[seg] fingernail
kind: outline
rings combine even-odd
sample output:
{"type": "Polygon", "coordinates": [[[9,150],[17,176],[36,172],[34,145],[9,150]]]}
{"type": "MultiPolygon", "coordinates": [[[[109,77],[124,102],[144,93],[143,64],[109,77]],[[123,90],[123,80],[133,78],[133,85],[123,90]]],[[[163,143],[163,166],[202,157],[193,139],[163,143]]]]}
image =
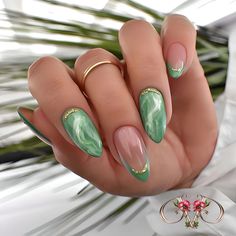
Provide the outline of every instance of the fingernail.
{"type": "Polygon", "coordinates": [[[52,146],[52,144],[50,140],[46,137],[28,120],[24,114],[24,112],[28,112],[32,113],[33,110],[29,108],[23,107],[18,107],[17,110],[18,113],[23,122],[27,125],[36,136],[45,143],[51,146],[52,146]]]}
{"type": "Polygon", "coordinates": [[[186,59],[186,51],[184,47],[179,43],[174,43],[169,47],[167,55],[167,66],[168,72],[171,77],[175,79],[178,79],[182,74],[184,70],[186,59]]]}
{"type": "Polygon", "coordinates": [[[154,88],[145,88],[141,93],[139,99],[139,103],[142,122],[145,129],[148,135],[154,142],[158,143],[162,140],[165,133],[166,127],[166,115],[165,106],[162,94],[156,89],[154,88]]]}
{"type": "Polygon", "coordinates": [[[144,181],[148,179],[150,173],[150,169],[149,164],[146,148],[143,140],[139,132],[135,127],[129,126],[125,126],[120,128],[119,128],[115,131],[114,136],[114,143],[122,163],[131,175],[132,175],[139,180],[144,181]]]}
{"type": "Polygon", "coordinates": [[[100,157],[102,153],[102,143],[101,138],[95,126],[92,121],[89,117],[86,112],[85,112],[81,109],[77,108],[73,108],[68,110],[63,114],[62,121],[63,125],[67,133],[72,140],[75,144],[77,146],[83,151],[88,154],[94,157],[100,157]]]}

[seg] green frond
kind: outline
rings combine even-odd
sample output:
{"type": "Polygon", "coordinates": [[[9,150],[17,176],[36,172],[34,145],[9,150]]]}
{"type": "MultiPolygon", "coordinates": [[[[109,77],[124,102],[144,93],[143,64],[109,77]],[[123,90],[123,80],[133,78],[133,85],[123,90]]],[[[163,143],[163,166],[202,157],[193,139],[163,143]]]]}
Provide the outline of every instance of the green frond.
{"type": "MultiPolygon", "coordinates": [[[[76,50],[79,54],[90,48],[101,47],[113,53],[121,59],[122,56],[117,38],[118,33],[117,29],[102,23],[105,19],[121,25],[132,18],[142,19],[145,15],[159,32],[164,15],[134,1],[126,0],[111,0],[103,10],[97,10],[54,0],[39,0],[51,6],[61,7],[90,15],[96,18],[96,23],[90,24],[75,20],[70,22],[45,18],[9,10],[0,10],[0,17],[4,19],[9,18],[14,34],[13,36],[0,36],[0,41],[5,42],[19,43],[21,45],[32,45],[36,44],[51,45],[68,50],[76,50]],[[129,9],[134,9],[139,15],[126,14],[115,11],[115,7],[122,3],[129,9]]],[[[1,172],[10,173],[15,170],[22,170],[21,173],[9,175],[0,185],[1,189],[5,189],[25,183],[25,187],[11,194],[6,195],[1,201],[6,202],[36,189],[61,175],[65,174],[65,170],[59,170],[49,175],[37,177],[46,166],[49,171],[57,167],[57,163],[54,159],[52,149],[34,137],[14,143],[4,142],[12,136],[24,134],[27,127],[18,127],[0,135],[0,163],[5,163],[0,166],[1,172]],[[26,169],[31,166],[36,168],[26,169]]],[[[56,218],[30,231],[27,235],[52,235],[60,229],[61,235],[66,235],[81,225],[80,230],[74,235],[82,235],[96,228],[101,231],[118,218],[128,209],[133,207],[133,211],[126,219],[124,223],[128,223],[149,204],[146,200],[141,203],[139,198],[128,198],[115,208],[111,208],[110,212],[84,228],[83,223],[87,221],[102,208],[110,207],[112,202],[119,198],[102,192],[82,179],[67,183],[63,183],[55,191],[64,191],[73,186],[85,183],[83,187],[78,188],[78,193],[70,200],[78,202],[78,206],[68,211],[56,218]],[[93,196],[84,201],[91,193],[93,196]]],[[[29,65],[36,57],[32,55],[27,55],[27,60],[9,61],[0,64],[0,91],[2,95],[7,94],[15,95],[7,100],[0,101],[0,128],[8,127],[19,124],[20,120],[15,112],[17,105],[21,104],[35,106],[36,102],[28,92],[26,79],[29,65]],[[10,118],[4,115],[13,114],[10,118]],[[20,81],[24,82],[19,86],[20,81]]],[[[197,51],[211,90],[213,99],[217,98],[224,90],[227,70],[228,58],[227,38],[209,29],[198,27],[197,51]]],[[[72,67],[77,56],[61,56],[61,60],[72,67]]],[[[0,30],[5,29],[1,25],[0,30]]]]}

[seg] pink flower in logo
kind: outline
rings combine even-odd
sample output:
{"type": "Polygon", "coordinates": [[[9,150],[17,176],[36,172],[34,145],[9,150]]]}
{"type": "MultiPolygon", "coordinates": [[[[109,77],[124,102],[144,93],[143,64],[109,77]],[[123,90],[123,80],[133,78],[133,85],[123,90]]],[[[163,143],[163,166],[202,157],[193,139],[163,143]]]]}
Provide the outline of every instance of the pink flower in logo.
{"type": "Polygon", "coordinates": [[[201,212],[199,211],[203,211],[201,210],[205,208],[207,204],[204,202],[199,200],[195,200],[197,201],[194,201],[193,205],[194,207],[194,211],[201,212]]]}
{"type": "Polygon", "coordinates": [[[224,209],[222,205],[215,200],[202,195],[200,195],[201,198],[196,200],[193,202],[191,202],[181,197],[177,197],[169,200],[161,206],[160,211],[160,215],[163,220],[167,223],[172,224],[177,223],[183,219],[185,220],[185,226],[188,228],[198,228],[199,224],[199,219],[201,219],[205,222],[209,224],[214,224],[220,222],[224,214],[224,209]],[[178,214],[182,214],[182,216],[178,219],[173,221],[169,221],[165,215],[164,208],[165,210],[166,205],[172,201],[175,207],[175,213],[178,214]],[[204,214],[208,214],[209,210],[209,209],[206,208],[211,204],[209,203],[214,202],[218,207],[220,211],[218,218],[214,221],[210,221],[204,218],[204,214]]]}
{"type": "Polygon", "coordinates": [[[187,213],[190,209],[190,202],[187,200],[182,200],[184,201],[180,201],[178,204],[178,208],[182,211],[187,211],[187,213]]]}

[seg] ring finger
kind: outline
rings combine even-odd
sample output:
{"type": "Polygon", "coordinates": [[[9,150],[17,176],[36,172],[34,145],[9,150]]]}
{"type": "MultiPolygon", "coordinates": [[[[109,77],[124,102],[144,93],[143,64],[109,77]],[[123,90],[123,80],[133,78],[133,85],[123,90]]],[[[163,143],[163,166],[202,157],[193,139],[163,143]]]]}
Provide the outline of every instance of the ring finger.
{"type": "Polygon", "coordinates": [[[75,71],[80,87],[87,95],[95,110],[109,148],[116,160],[124,165],[128,172],[138,179],[143,181],[147,180],[149,173],[149,164],[144,139],[145,133],[143,129],[139,114],[134,101],[126,86],[124,79],[122,78],[121,69],[122,67],[119,61],[115,56],[103,49],[92,49],[77,59],[75,66],[75,71]]]}

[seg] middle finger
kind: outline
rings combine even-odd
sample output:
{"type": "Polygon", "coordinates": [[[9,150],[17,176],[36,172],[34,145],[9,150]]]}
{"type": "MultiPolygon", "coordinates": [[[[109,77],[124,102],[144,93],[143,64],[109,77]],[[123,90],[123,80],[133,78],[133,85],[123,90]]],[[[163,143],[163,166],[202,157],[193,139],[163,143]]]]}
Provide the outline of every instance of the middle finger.
{"type": "Polygon", "coordinates": [[[162,53],[162,49],[159,35],[151,24],[141,20],[131,20],[124,24],[119,33],[119,41],[126,64],[129,77],[129,83],[136,103],[139,107],[144,127],[147,133],[152,140],[157,143],[161,142],[165,132],[167,120],[167,124],[171,116],[171,98],[166,69],[162,53]]]}

